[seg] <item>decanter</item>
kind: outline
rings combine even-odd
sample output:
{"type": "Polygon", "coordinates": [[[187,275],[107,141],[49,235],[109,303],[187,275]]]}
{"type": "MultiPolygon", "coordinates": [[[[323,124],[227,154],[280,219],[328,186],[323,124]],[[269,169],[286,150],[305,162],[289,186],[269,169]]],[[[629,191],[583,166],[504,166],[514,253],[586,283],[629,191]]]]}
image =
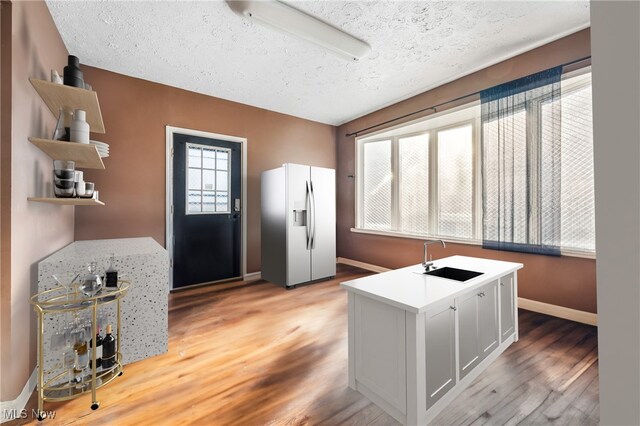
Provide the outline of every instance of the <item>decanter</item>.
{"type": "Polygon", "coordinates": [[[89,273],[85,275],[82,279],[80,286],[80,290],[87,296],[91,297],[97,294],[101,290],[103,286],[103,282],[101,277],[96,272],[97,267],[97,263],[95,261],[87,264],[87,268],[89,273]]]}

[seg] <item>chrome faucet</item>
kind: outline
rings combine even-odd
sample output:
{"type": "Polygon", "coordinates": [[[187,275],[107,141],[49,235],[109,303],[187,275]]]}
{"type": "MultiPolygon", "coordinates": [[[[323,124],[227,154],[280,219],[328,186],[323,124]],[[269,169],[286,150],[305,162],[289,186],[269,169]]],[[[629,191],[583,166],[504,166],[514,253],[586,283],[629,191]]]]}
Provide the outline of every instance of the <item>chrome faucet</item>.
{"type": "Polygon", "coordinates": [[[425,269],[425,273],[433,269],[433,263],[432,259],[427,260],[427,246],[431,244],[440,243],[442,244],[443,248],[446,248],[446,243],[442,240],[427,240],[424,242],[423,253],[423,260],[422,265],[425,269]]]}

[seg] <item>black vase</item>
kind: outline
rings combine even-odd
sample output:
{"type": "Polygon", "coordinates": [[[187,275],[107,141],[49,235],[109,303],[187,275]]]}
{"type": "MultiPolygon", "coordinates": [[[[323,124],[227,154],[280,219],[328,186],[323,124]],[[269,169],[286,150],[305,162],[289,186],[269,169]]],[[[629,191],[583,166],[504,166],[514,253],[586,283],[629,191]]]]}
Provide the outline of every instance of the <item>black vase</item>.
{"type": "Polygon", "coordinates": [[[79,67],[80,65],[79,60],[76,56],[70,55],[68,57],[68,65],[64,67],[64,85],[74,86],[75,87],[84,88],[83,74],[79,67]]]}

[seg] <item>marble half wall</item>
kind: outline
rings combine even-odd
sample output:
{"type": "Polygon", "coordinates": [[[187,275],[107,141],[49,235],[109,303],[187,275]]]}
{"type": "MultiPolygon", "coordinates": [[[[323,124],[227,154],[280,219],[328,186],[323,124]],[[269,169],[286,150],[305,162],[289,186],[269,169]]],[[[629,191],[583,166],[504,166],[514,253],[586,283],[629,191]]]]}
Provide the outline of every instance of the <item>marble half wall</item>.
{"type": "MultiPolygon", "coordinates": [[[[118,270],[118,279],[130,281],[130,290],[121,303],[121,349],[124,365],[168,352],[168,305],[169,283],[169,261],[167,251],[152,238],[133,238],[78,241],[72,243],[38,263],[38,291],[47,290],[58,286],[52,276],[59,273],[87,273],[87,263],[96,260],[98,273],[102,274],[109,266],[112,253],[115,257],[114,267],[118,270]]],[[[45,358],[45,371],[59,363],[60,355],[49,350],[52,334],[61,329],[65,321],[71,321],[71,314],[46,315],[44,332],[45,358]]],[[[111,303],[99,310],[108,314],[108,320],[116,329],[116,303],[111,303]]],[[[105,330],[101,330],[104,337],[105,330]]]]}

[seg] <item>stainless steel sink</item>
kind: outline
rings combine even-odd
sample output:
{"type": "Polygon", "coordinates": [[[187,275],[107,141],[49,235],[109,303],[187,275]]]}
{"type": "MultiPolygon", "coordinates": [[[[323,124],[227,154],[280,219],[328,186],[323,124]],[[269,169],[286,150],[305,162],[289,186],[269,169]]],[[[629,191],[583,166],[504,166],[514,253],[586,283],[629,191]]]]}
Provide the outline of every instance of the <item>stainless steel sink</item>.
{"type": "Polygon", "coordinates": [[[482,275],[484,273],[473,271],[460,269],[449,267],[445,267],[436,269],[423,273],[425,274],[462,282],[469,280],[478,276],[482,275]]]}

